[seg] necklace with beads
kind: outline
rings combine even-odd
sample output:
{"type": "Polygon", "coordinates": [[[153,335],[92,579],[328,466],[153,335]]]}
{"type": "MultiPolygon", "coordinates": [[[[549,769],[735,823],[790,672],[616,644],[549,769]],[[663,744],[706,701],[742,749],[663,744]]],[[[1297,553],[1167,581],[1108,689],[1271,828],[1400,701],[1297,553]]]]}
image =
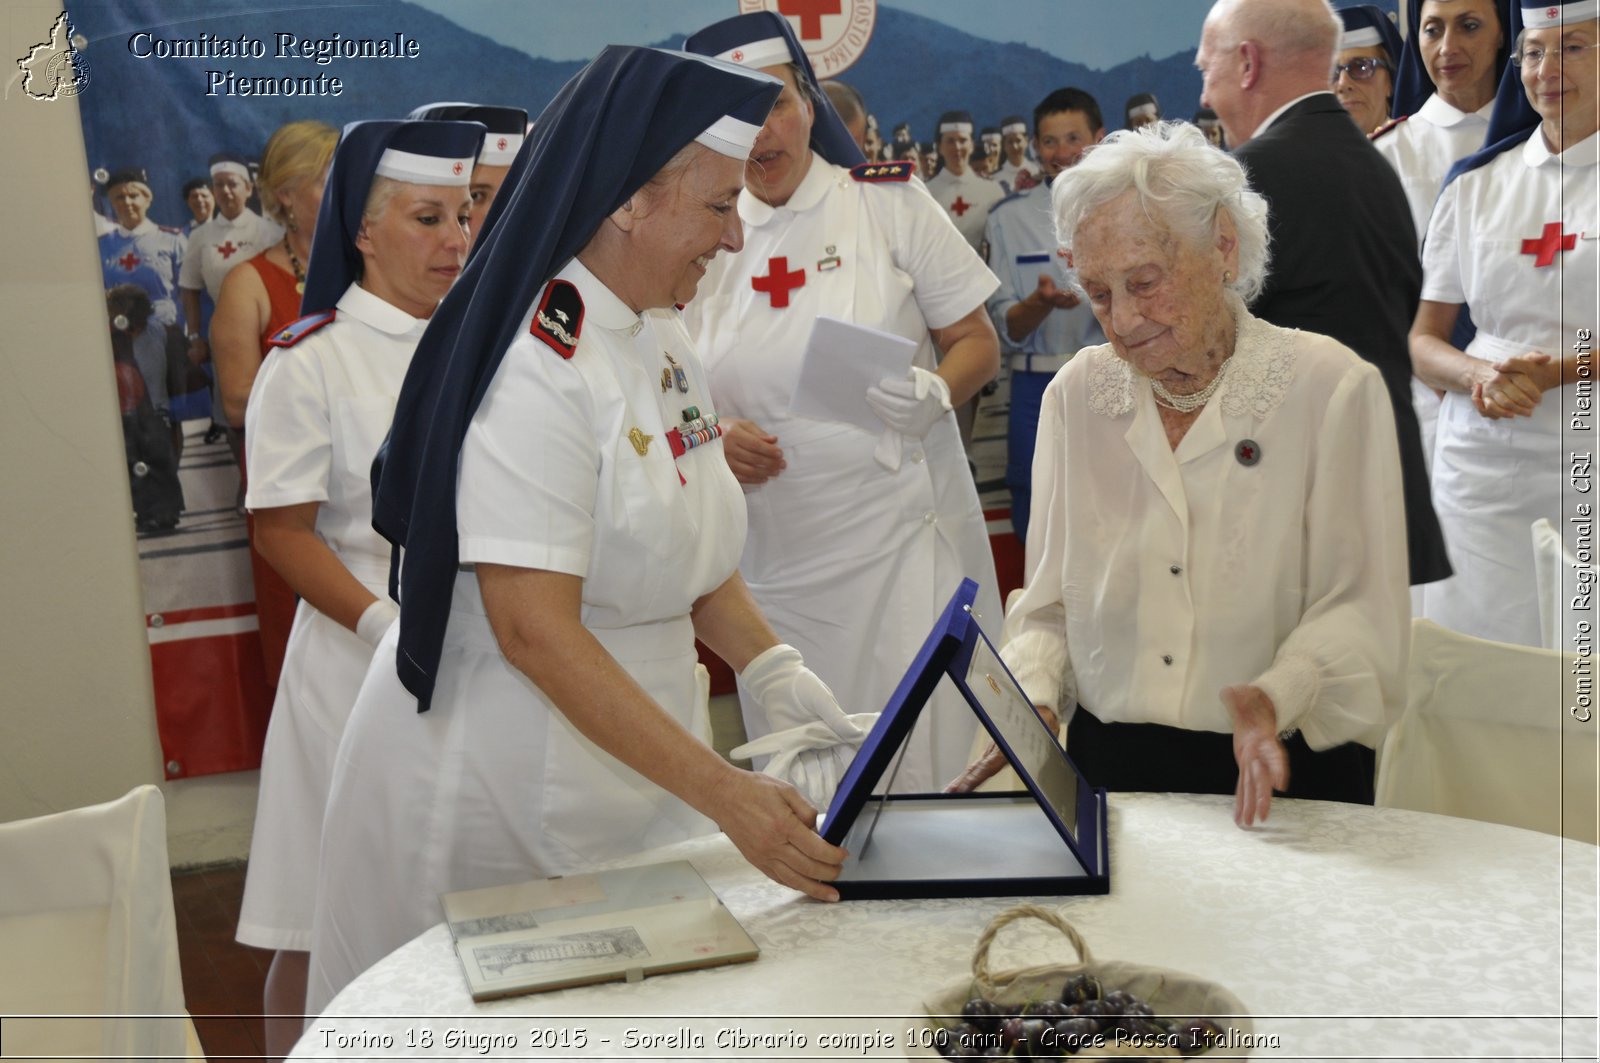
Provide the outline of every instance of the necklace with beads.
{"type": "Polygon", "coordinates": [[[282,245],[291,265],[296,284],[295,287],[298,294],[303,294],[305,289],[305,274],[300,262],[291,246],[288,234],[286,232],[282,245]]]}
{"type": "Polygon", "coordinates": [[[1203,407],[1214,395],[1222,384],[1229,362],[1225,360],[1219,367],[1214,379],[1204,388],[1194,393],[1180,395],[1171,393],[1158,379],[1150,378],[1150,384],[1154,398],[1159,405],[1181,413],[1190,413],[1203,407]]]}

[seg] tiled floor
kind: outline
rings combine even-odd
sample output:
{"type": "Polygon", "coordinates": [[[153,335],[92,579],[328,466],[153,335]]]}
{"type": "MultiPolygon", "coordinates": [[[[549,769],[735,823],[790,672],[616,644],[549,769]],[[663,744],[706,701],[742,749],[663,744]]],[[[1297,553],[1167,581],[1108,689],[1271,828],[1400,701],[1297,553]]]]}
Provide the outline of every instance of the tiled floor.
{"type": "Polygon", "coordinates": [[[270,952],[240,945],[233,940],[243,890],[244,864],[238,863],[173,873],[172,882],[178,929],[180,960],[185,996],[205,1054],[209,1060],[259,1056],[263,1053],[262,990],[270,952]]]}

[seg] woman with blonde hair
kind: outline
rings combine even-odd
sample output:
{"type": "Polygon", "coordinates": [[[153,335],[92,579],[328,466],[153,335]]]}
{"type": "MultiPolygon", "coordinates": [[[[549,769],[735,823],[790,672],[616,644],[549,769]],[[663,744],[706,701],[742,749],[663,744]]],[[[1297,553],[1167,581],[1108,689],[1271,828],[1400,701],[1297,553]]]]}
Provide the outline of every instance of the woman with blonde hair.
{"type": "MultiPolygon", "coordinates": [[[[317,120],[301,120],[281,126],[267,142],[258,174],[258,190],[265,215],[285,229],[284,238],[229,272],[222,283],[210,329],[211,352],[223,411],[220,420],[241,429],[249,396],[268,349],[268,339],[300,315],[300,302],[315,223],[328,170],[338,139],[337,130],[317,120]]],[[[251,564],[265,674],[271,687],[277,684],[296,605],[294,593],[256,548],[254,522],[247,516],[251,564]]],[[[242,478],[245,451],[239,450],[242,478]]]]}

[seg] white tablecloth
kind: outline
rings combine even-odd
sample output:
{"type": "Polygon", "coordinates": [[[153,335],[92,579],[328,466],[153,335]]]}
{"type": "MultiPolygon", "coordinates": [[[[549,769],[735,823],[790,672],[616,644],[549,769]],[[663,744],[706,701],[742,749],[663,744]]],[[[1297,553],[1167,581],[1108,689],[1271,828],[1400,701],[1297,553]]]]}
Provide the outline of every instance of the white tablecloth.
{"type": "MultiPolygon", "coordinates": [[[[1239,996],[1255,1018],[1255,1058],[1595,1059],[1597,848],[1509,827],[1393,809],[1279,799],[1265,828],[1241,831],[1231,822],[1231,797],[1117,794],[1110,799],[1112,890],[1110,896],[1032,899],[1058,909],[1079,929],[1097,958],[1129,960],[1182,970],[1221,983],[1239,996]]],[[[637,862],[689,858],[756,940],[763,955],[750,964],[473,1004],[442,923],[396,951],[339,994],[324,1016],[311,1022],[291,1058],[654,1059],[838,1059],[903,1056],[908,1026],[925,996],[967,975],[976,939],[989,920],[1021,898],[815,903],[760,876],[721,835],[648,853],[637,862]]],[[[1070,960],[1061,937],[1044,924],[1025,922],[1006,929],[991,962],[997,968],[1070,960]]],[[[1004,839],[997,839],[996,866],[1004,862],[1004,839]]]]}

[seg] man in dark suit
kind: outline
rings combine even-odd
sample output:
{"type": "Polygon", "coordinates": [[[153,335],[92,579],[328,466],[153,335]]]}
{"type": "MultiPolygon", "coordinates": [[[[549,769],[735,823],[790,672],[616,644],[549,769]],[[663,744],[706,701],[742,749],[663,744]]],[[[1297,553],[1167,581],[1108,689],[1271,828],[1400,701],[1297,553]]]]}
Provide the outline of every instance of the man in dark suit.
{"type": "Polygon", "coordinates": [[[1251,311],[1272,324],[1331,335],[1379,368],[1387,386],[1396,418],[1405,495],[1411,583],[1420,585],[1451,574],[1443,539],[1430,499],[1419,431],[1411,397],[1411,367],[1407,338],[1420,295],[1422,277],[1413,222],[1398,176],[1350,120],[1330,88],[1329,78],[1342,25],[1327,0],[1217,0],[1206,20],[1195,62],[1203,77],[1202,104],[1215,110],[1252,186],[1268,199],[1272,263],[1264,290],[1251,311]]]}

